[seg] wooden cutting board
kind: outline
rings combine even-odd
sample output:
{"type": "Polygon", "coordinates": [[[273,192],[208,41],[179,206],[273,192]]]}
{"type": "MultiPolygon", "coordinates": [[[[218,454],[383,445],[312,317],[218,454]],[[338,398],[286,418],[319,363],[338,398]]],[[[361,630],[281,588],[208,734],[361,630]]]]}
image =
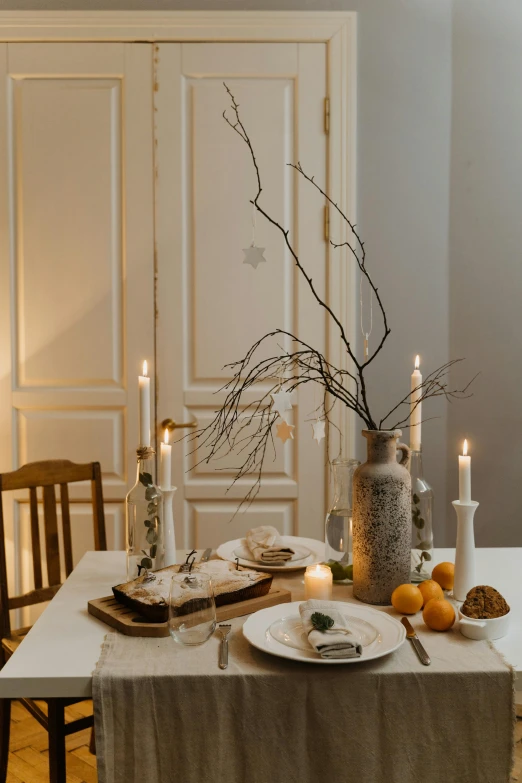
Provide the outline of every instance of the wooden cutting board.
{"type": "MultiPolygon", "coordinates": [[[[161,623],[148,622],[140,615],[119,602],[112,595],[105,597],[88,601],[88,612],[97,618],[126,635],[144,637],[167,637],[169,633],[167,622],[161,623]]],[[[290,591],[274,588],[266,595],[216,608],[217,621],[221,622],[252,613],[264,608],[292,601],[290,591]]]]}

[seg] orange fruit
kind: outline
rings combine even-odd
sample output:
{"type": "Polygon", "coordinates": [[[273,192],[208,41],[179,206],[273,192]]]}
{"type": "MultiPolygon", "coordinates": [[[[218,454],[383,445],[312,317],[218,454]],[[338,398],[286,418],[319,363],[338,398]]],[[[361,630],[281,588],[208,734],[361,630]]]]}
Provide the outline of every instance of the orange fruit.
{"type": "Polygon", "coordinates": [[[425,623],[430,629],[438,631],[445,631],[451,628],[455,621],[455,612],[452,604],[448,601],[444,599],[431,599],[425,606],[423,612],[423,619],[425,623]]]}
{"type": "Polygon", "coordinates": [[[449,590],[453,589],[454,583],[454,564],[449,562],[444,562],[436,565],[432,572],[432,579],[440,585],[444,589],[449,590]]]}
{"type": "Polygon", "coordinates": [[[391,598],[392,606],[399,612],[403,614],[414,614],[420,610],[423,604],[423,597],[418,587],[412,584],[405,583],[397,587],[393,592],[391,598]]]}
{"type": "Polygon", "coordinates": [[[426,580],[418,584],[418,588],[423,596],[423,606],[425,606],[430,600],[435,599],[440,600],[444,599],[444,594],[442,589],[440,585],[434,580],[430,579],[431,580],[426,580]]]}

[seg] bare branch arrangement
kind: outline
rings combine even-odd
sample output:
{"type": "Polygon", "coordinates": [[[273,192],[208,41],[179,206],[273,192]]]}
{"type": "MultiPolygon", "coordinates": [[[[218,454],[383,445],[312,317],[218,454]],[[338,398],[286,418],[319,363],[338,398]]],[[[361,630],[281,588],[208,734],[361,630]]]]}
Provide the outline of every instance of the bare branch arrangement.
{"type": "Polygon", "coordinates": [[[263,190],[260,170],[250,138],[240,117],[239,105],[229,87],[223,84],[231,100],[232,119],[223,111],[223,118],[247,146],[257,178],[257,192],[250,203],[268,222],[282,234],[286,246],[316,300],[336,326],[351,365],[351,371],[333,366],[321,352],[286,330],[276,329],[260,338],[249,350],[243,359],[225,366],[232,371],[233,378],[219,390],[227,392],[224,402],[209,425],[187,437],[195,442],[194,450],[204,448],[205,454],[200,463],[223,458],[233,453],[243,459],[235,474],[231,485],[250,476],[253,481],[239,507],[252,502],[260,490],[263,468],[269,447],[275,458],[275,447],[273,429],[279,415],[273,410],[271,395],[280,389],[284,378],[286,392],[292,392],[307,383],[318,383],[323,389],[323,400],[320,406],[321,416],[330,424],[329,414],[336,403],[341,403],[358,415],[368,430],[405,428],[416,406],[433,397],[443,396],[449,401],[470,396],[468,391],[473,379],[462,388],[451,388],[449,384],[450,369],[462,359],[452,360],[430,373],[417,388],[411,391],[380,420],[370,411],[365,372],[382,350],[391,331],[380,294],[366,267],[366,250],[356,226],[340,208],[303,168],[300,162],[287,164],[315,188],[318,192],[339,214],[348,227],[351,241],[336,243],[330,240],[333,248],[346,247],[369,285],[382,315],[383,334],[374,351],[364,361],[360,362],[339,318],[318,292],[291,242],[289,229],[280,224],[259,202],[263,190]],[[257,361],[258,349],[267,342],[280,338],[289,340],[294,350],[286,351],[277,344],[279,354],[257,361]],[[256,402],[245,404],[246,392],[261,388],[256,402]],[[394,413],[400,418],[391,427],[388,423],[394,413]],[[415,405],[411,405],[412,398],[419,392],[415,405]]]}

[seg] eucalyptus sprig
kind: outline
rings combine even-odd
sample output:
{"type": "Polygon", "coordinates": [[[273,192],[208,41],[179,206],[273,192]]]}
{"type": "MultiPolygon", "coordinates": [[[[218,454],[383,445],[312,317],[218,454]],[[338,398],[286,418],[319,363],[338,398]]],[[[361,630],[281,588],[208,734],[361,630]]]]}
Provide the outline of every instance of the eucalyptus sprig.
{"type": "Polygon", "coordinates": [[[145,488],[145,497],[148,502],[147,511],[147,517],[144,521],[144,525],[147,529],[146,540],[150,547],[149,551],[142,550],[143,557],[138,567],[139,574],[143,568],[146,570],[153,568],[153,560],[156,558],[159,526],[158,503],[159,496],[153,482],[152,475],[147,472],[140,472],[139,477],[139,481],[145,488]]]}
{"type": "Polygon", "coordinates": [[[415,571],[420,574],[422,572],[424,561],[430,561],[431,559],[430,551],[432,544],[431,540],[423,539],[423,535],[419,532],[425,528],[425,519],[421,516],[420,503],[420,499],[416,493],[414,493],[412,499],[412,520],[413,524],[416,529],[417,541],[415,549],[421,550],[419,562],[415,567],[415,571]]]}

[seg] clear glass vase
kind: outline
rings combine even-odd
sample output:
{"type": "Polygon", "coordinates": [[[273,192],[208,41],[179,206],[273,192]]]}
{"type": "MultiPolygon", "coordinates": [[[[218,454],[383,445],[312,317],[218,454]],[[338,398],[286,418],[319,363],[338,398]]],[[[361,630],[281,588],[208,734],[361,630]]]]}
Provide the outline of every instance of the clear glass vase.
{"type": "Polygon", "coordinates": [[[161,567],[163,555],[163,539],[162,535],[163,503],[162,493],[154,482],[154,461],[155,451],[149,447],[140,447],[137,451],[137,476],[135,484],[126,497],[126,540],[127,562],[127,577],[129,581],[136,578],[145,571],[152,570],[161,567]]]}
{"type": "Polygon", "coordinates": [[[410,465],[412,492],[412,539],[411,562],[411,580],[416,583],[430,578],[432,568],[431,564],[433,553],[433,510],[434,494],[431,487],[424,477],[422,461],[422,451],[411,451],[410,465]]]}
{"type": "Polygon", "coordinates": [[[344,571],[352,562],[352,485],[354,472],[359,464],[358,460],[340,457],[332,461],[332,466],[334,482],[334,496],[332,505],[326,516],[325,527],[325,561],[332,566],[333,577],[335,581],[340,581],[346,578],[351,578],[351,574],[344,571]]]}

